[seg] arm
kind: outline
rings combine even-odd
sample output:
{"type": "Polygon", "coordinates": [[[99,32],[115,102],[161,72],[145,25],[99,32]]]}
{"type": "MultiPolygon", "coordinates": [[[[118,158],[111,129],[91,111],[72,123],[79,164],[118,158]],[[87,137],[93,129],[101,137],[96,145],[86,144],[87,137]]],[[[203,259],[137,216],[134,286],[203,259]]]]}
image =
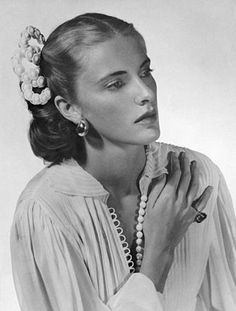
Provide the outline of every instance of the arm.
{"type": "Polygon", "coordinates": [[[204,310],[221,311],[236,310],[236,225],[234,212],[230,195],[225,182],[224,178],[219,171],[220,177],[218,191],[218,195],[216,203],[216,207],[213,213],[212,223],[210,227],[211,243],[208,261],[204,278],[200,291],[199,290],[198,305],[196,311],[204,310]]]}
{"type": "Polygon", "coordinates": [[[211,186],[203,187],[200,197],[198,195],[199,189],[200,167],[195,160],[190,162],[189,156],[182,152],[177,157],[176,153],[172,152],[168,154],[169,159],[168,170],[168,178],[162,177],[153,183],[148,202],[149,204],[146,213],[143,225],[145,240],[144,256],[140,271],[152,279],[158,292],[163,293],[168,274],[173,262],[175,249],[179,244],[188,230],[190,225],[192,225],[196,216],[196,211],[191,207],[193,203],[199,211],[204,210],[210,197],[213,188],[211,186]]]}
{"type": "Polygon", "coordinates": [[[128,311],[134,310],[139,311],[162,311],[154,285],[148,278],[140,273],[132,275],[128,280],[115,295],[111,297],[107,303],[103,302],[98,296],[93,286],[91,281],[79,247],[75,247],[71,242],[74,238],[64,231],[52,220],[39,203],[32,200],[26,200],[19,204],[22,204],[20,212],[16,214],[11,234],[11,249],[13,270],[13,274],[18,298],[22,311],[106,311],[110,310],[119,311],[119,310],[128,311]],[[143,294],[145,291],[145,298],[143,294]]]}

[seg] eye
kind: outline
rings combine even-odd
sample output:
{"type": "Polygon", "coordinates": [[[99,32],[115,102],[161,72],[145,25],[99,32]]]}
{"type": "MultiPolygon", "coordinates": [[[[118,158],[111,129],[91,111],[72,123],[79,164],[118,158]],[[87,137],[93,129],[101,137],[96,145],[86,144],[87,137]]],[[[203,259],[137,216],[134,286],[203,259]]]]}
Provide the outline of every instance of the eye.
{"type": "Polygon", "coordinates": [[[145,78],[151,76],[151,72],[153,72],[153,69],[149,68],[148,68],[144,70],[140,75],[141,78],[145,78]]]}
{"type": "Polygon", "coordinates": [[[114,81],[105,86],[107,89],[112,90],[116,90],[121,88],[124,84],[125,83],[120,80],[116,80],[118,81],[114,81]]]}

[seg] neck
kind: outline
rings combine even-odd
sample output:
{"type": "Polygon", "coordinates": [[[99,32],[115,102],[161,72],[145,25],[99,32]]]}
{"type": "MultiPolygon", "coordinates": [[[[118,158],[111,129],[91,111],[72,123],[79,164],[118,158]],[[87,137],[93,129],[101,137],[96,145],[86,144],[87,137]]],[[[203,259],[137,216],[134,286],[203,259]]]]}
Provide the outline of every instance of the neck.
{"type": "Polygon", "coordinates": [[[83,168],[97,179],[110,193],[116,197],[120,197],[132,194],[137,194],[139,190],[138,191],[137,181],[145,165],[146,159],[144,146],[140,145],[115,145],[111,143],[104,145],[102,149],[95,148],[91,145],[86,143],[86,162],[83,168]]]}

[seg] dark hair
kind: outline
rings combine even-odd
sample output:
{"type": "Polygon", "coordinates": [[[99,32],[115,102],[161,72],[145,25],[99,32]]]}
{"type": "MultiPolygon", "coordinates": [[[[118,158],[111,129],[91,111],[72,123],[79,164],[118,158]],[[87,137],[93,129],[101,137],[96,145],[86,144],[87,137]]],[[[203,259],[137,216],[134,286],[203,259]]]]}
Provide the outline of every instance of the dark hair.
{"type": "Polygon", "coordinates": [[[96,13],[88,13],[76,17],[58,26],[49,36],[41,52],[40,69],[40,74],[46,78],[48,87],[51,89],[52,96],[46,105],[33,105],[28,101],[28,108],[32,113],[33,118],[30,125],[29,136],[32,149],[35,155],[53,163],[59,163],[66,159],[73,158],[80,162],[84,156],[84,140],[76,134],[76,125],[62,116],[54,104],[54,100],[55,96],[60,95],[72,104],[76,102],[75,86],[75,82],[81,68],[81,59],[85,47],[90,47],[98,43],[101,43],[118,35],[135,37],[142,45],[145,49],[145,43],[143,38],[133,25],[115,17],[96,13]]]}

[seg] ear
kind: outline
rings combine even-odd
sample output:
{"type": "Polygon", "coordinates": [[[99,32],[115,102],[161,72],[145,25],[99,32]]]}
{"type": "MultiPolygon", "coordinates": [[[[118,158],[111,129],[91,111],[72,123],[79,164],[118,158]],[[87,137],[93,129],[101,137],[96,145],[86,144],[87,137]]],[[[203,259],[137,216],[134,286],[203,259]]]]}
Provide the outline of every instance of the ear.
{"type": "Polygon", "coordinates": [[[63,116],[67,119],[71,121],[75,124],[78,124],[82,117],[80,108],[78,106],[69,104],[64,98],[60,96],[56,96],[54,100],[54,103],[56,107],[63,116]]]}

